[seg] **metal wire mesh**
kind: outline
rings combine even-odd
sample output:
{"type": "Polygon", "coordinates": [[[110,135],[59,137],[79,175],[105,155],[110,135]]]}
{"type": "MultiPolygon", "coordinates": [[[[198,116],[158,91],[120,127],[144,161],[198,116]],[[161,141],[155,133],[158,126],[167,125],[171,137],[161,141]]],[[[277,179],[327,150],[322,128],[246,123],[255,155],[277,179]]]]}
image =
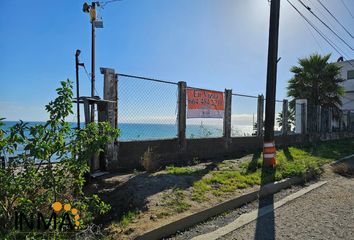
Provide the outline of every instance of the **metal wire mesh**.
{"type": "MultiPolygon", "coordinates": [[[[223,135],[223,118],[187,118],[186,121],[186,138],[213,138],[222,137],[223,135]]],[[[189,88],[187,89],[197,89],[198,91],[198,88],[187,87],[189,88]]],[[[188,108],[188,98],[187,100],[187,110],[188,108]]],[[[205,90],[207,89],[203,89],[201,90],[205,90]]]]}
{"type": "Polygon", "coordinates": [[[124,141],[177,138],[177,101],[178,89],[177,84],[164,82],[160,82],[144,79],[137,77],[118,76],[118,126],[121,131],[121,135],[119,140],[124,141]]]}
{"type": "Polygon", "coordinates": [[[274,135],[281,135],[282,128],[283,114],[283,102],[279,100],[275,102],[275,112],[274,131],[274,135]]]}
{"type": "Polygon", "coordinates": [[[244,136],[250,136],[255,135],[256,131],[257,112],[257,108],[258,100],[256,96],[252,97],[253,96],[245,97],[246,96],[232,95],[232,105],[231,128],[231,137],[244,136]]]}
{"type": "MultiPolygon", "coordinates": [[[[177,138],[178,126],[177,122],[178,112],[178,83],[129,75],[119,74],[118,89],[118,126],[121,131],[120,141],[126,141],[177,138]]],[[[322,107],[298,104],[288,103],[288,123],[287,134],[300,133],[303,131],[310,132],[319,132],[342,131],[354,130],[354,112],[344,111],[338,111],[335,113],[331,109],[322,107]],[[304,117],[302,117],[302,111],[304,111],[304,117]]],[[[233,137],[257,135],[257,123],[258,97],[238,94],[232,94],[231,115],[231,136],[233,137]]],[[[204,114],[214,111],[215,109],[206,108],[202,107],[202,116],[207,118],[186,118],[186,138],[210,138],[223,136],[223,113],[217,118],[208,118],[204,114]]],[[[283,134],[283,101],[277,100],[275,104],[274,129],[274,134],[277,135],[283,134]]],[[[263,127],[265,118],[265,101],[264,99],[263,120],[263,127]]],[[[207,90],[197,88],[187,87],[187,91],[191,89],[198,90],[207,90]]],[[[187,112],[188,110],[188,98],[187,100],[187,112]]]]}

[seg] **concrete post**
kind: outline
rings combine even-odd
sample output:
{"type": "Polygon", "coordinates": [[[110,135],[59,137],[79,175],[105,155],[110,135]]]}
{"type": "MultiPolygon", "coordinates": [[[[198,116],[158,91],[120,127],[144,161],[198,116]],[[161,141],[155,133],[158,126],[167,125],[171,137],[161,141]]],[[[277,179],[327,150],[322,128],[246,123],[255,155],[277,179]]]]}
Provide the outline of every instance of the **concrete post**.
{"type": "Polygon", "coordinates": [[[282,133],[283,135],[287,135],[288,131],[288,100],[284,99],[283,102],[283,106],[282,113],[283,117],[282,122],[282,133]]]}
{"type": "Polygon", "coordinates": [[[101,72],[104,76],[104,84],[103,95],[103,99],[106,100],[114,101],[114,103],[108,103],[108,121],[112,127],[117,128],[117,109],[118,93],[117,95],[118,90],[117,83],[118,83],[118,79],[114,69],[104,68],[100,68],[101,72]]]}
{"type": "Polygon", "coordinates": [[[307,113],[306,109],[306,105],[307,104],[303,103],[301,105],[301,134],[307,134],[307,123],[306,119],[307,121],[306,113],[307,113]]]}
{"type": "MultiPolygon", "coordinates": [[[[107,103],[107,112],[106,119],[114,129],[118,127],[118,87],[118,78],[116,74],[114,69],[106,68],[100,68],[101,73],[104,75],[104,81],[103,100],[115,101],[113,102],[107,103]]],[[[103,169],[112,170],[119,168],[118,161],[118,141],[107,144],[105,155],[106,163],[105,161],[105,166],[99,166],[103,169]]]]}
{"type": "Polygon", "coordinates": [[[295,104],[295,133],[299,134],[303,134],[302,130],[305,129],[307,129],[307,99],[296,99],[295,104]],[[302,124],[304,120],[305,124],[304,128],[303,128],[302,124]],[[302,107],[304,103],[304,112],[302,111],[302,107]]]}
{"type": "Polygon", "coordinates": [[[232,109],[231,111],[232,101],[232,90],[226,89],[225,90],[225,97],[224,95],[225,101],[224,111],[223,128],[223,136],[225,141],[227,145],[227,147],[230,142],[231,138],[231,115],[232,109]]]}
{"type": "Polygon", "coordinates": [[[97,103],[98,118],[98,122],[104,122],[108,121],[108,104],[106,103],[102,104],[104,103],[99,103],[98,105],[97,103]]]}
{"type": "Polygon", "coordinates": [[[89,103],[87,99],[84,99],[84,109],[85,121],[85,125],[89,124],[91,121],[91,115],[90,110],[89,103]]]}
{"type": "Polygon", "coordinates": [[[264,96],[262,95],[258,95],[257,113],[257,136],[263,136],[263,124],[264,106],[264,96]]]}
{"type": "Polygon", "coordinates": [[[186,90],[187,86],[186,82],[181,81],[179,82],[178,83],[178,136],[179,144],[181,149],[185,149],[186,145],[186,100],[187,102],[186,95],[186,90]]]}

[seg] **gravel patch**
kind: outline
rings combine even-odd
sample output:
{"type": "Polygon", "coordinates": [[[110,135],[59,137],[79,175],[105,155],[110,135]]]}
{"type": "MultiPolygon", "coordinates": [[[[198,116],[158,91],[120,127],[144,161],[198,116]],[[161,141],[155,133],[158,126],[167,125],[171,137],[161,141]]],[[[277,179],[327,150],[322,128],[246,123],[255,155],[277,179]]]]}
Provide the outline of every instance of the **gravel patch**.
{"type": "Polygon", "coordinates": [[[353,195],[354,181],[352,178],[345,178],[336,174],[326,185],[307,194],[280,208],[275,210],[274,214],[269,214],[264,217],[245,226],[235,231],[230,233],[222,238],[227,240],[232,239],[347,239],[349,240],[354,239],[354,193],[353,195]]]}
{"type": "MultiPolygon", "coordinates": [[[[346,174],[338,174],[338,167],[334,174],[331,167],[327,167],[321,179],[329,182],[325,185],[308,193],[301,197],[292,201],[270,213],[226,235],[219,239],[231,240],[235,239],[240,240],[252,240],[257,239],[265,240],[278,239],[282,240],[295,239],[339,239],[350,240],[354,239],[354,176],[346,174]]],[[[259,207],[259,201],[257,200],[231,211],[218,216],[166,239],[176,240],[189,239],[199,235],[211,232],[232,222],[242,214],[250,212],[259,207]]],[[[285,189],[274,195],[274,200],[272,196],[263,199],[262,202],[276,202],[285,197],[303,188],[304,186],[297,185],[290,188],[285,189]]],[[[346,162],[348,168],[353,170],[354,164],[354,158],[346,162]]],[[[316,179],[305,184],[308,185],[315,183],[316,179]]]]}
{"type": "MultiPolygon", "coordinates": [[[[258,208],[258,200],[249,203],[239,208],[230,211],[223,214],[210,219],[207,221],[197,225],[185,231],[179,232],[175,235],[164,239],[170,240],[183,240],[190,239],[201,234],[211,232],[232,222],[241,215],[252,211],[258,208]]],[[[273,195],[275,202],[299,190],[305,186],[308,186],[316,181],[311,181],[302,185],[295,185],[289,188],[283,190],[273,195]]],[[[264,201],[271,201],[271,197],[267,197],[264,201]]]]}

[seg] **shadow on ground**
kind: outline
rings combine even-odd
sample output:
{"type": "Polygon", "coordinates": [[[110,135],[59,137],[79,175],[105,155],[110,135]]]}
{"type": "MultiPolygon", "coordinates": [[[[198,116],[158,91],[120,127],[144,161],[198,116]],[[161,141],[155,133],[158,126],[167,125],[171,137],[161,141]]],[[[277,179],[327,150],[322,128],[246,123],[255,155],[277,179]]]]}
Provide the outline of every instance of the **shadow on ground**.
{"type": "MultiPolygon", "coordinates": [[[[259,202],[258,209],[259,209],[258,214],[256,225],[255,236],[254,240],[271,240],[275,239],[275,227],[274,204],[274,195],[272,194],[265,197],[263,197],[259,198],[259,202]],[[262,208],[267,207],[265,206],[270,206],[274,210],[269,213],[263,216],[262,208]]],[[[262,166],[261,185],[261,190],[264,185],[265,185],[270,182],[274,182],[275,180],[275,168],[271,168],[262,166]]]]}
{"type": "Polygon", "coordinates": [[[138,210],[143,211],[148,211],[149,197],[167,190],[177,188],[183,190],[192,186],[194,182],[198,181],[211,171],[217,167],[217,162],[211,162],[213,163],[204,164],[204,167],[195,171],[191,174],[171,174],[165,173],[151,174],[144,172],[122,175],[111,175],[109,178],[101,179],[90,185],[97,189],[105,189],[99,193],[99,194],[103,201],[111,205],[111,211],[107,214],[96,219],[96,222],[104,225],[114,220],[119,220],[123,215],[129,211],[134,211],[138,210]]]}

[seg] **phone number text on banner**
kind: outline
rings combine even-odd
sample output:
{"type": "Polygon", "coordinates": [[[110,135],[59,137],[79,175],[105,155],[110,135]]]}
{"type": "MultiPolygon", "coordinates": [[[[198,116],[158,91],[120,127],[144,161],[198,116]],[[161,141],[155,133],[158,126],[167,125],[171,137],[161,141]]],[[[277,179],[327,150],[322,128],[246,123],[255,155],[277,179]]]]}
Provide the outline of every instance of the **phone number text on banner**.
{"type": "Polygon", "coordinates": [[[187,118],[224,118],[224,93],[222,92],[189,88],[191,89],[187,89],[187,100],[188,104],[187,109],[187,118]]]}

